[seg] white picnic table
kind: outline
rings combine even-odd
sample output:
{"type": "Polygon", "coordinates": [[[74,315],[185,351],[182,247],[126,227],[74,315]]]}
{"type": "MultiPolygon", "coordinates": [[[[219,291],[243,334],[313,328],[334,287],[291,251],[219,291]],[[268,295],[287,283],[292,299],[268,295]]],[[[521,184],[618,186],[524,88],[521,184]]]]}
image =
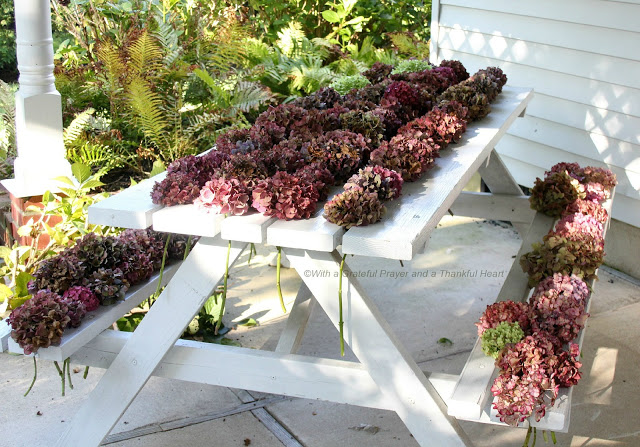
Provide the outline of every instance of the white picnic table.
{"type": "MultiPolygon", "coordinates": [[[[553,222],[547,218],[539,218],[529,207],[528,200],[493,149],[516,118],[522,116],[533,94],[532,90],[506,86],[487,117],[470,125],[460,142],[443,151],[435,166],[417,182],[405,184],[400,199],[386,203],[387,212],[380,223],[348,230],[324,220],[320,210],[311,220],[283,221],[256,214],[228,217],[205,213],[191,204],[164,208],[152,203],[149,192],[157,177],[132,187],[89,208],[90,223],[132,228],[152,227],[159,231],[196,235],[202,237],[184,261],[165,276],[166,288],[133,334],[103,329],[140,302],[150,286],[112,308],[101,309],[91,322],[65,334],[61,346],[40,350],[38,356],[59,360],[72,356],[72,362],[106,368],[105,374],[80,409],[57,446],[98,446],[152,375],[242,389],[392,410],[396,412],[421,446],[454,446],[473,445],[447,410],[447,404],[467,414],[467,419],[485,418],[486,388],[480,403],[473,391],[465,390],[478,414],[451,397],[459,387],[463,391],[459,376],[423,373],[392,331],[389,324],[346,265],[343,279],[344,339],[360,362],[296,355],[308,319],[312,302],[319,303],[338,331],[339,315],[337,295],[341,254],[347,254],[407,261],[422,252],[438,222],[450,210],[458,215],[512,221],[525,240],[539,240],[553,222]],[[224,277],[228,240],[231,244],[229,266],[234,263],[249,243],[280,246],[303,281],[275,351],[268,351],[179,340],[185,329],[224,277]],[[492,193],[461,192],[476,171],[480,174],[492,193]],[[304,273],[312,271],[329,272],[320,276],[304,273]]],[[[520,290],[526,295],[526,276],[515,265],[506,281],[504,295],[520,290]]]]}

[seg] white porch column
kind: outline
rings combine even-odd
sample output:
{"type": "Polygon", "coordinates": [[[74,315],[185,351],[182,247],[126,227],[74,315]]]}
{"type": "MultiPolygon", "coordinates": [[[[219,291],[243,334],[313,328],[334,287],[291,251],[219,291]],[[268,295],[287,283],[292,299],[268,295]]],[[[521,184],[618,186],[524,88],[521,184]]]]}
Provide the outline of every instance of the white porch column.
{"type": "Polygon", "coordinates": [[[50,4],[48,0],[14,0],[18,67],[20,88],[16,94],[16,128],[17,156],[14,167],[14,178],[3,182],[4,185],[14,197],[26,197],[38,195],[54,188],[55,184],[51,179],[60,175],[71,176],[70,165],[66,160],[62,134],[62,120],[61,97],[55,88],[53,71],[54,67],[50,4]]]}

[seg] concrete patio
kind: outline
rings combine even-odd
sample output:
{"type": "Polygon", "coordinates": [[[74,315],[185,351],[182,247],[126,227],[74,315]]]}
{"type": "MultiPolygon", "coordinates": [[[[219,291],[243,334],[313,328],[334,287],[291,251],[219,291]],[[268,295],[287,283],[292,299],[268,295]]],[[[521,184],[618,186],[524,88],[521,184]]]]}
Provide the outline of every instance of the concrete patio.
{"type": "MultiPolygon", "coordinates": [[[[368,274],[362,282],[395,331],[424,371],[459,374],[476,339],[475,321],[497,294],[521,242],[515,230],[500,222],[446,216],[432,236],[427,252],[404,264],[387,261],[355,258],[346,259],[352,270],[368,274]],[[438,342],[447,338],[452,344],[438,342]]],[[[104,442],[112,446],[308,446],[417,446],[401,420],[392,412],[229,389],[154,377],[150,380],[104,442]]],[[[557,433],[558,446],[640,446],[640,375],[636,372],[640,361],[640,282],[603,267],[596,285],[583,350],[583,378],[574,391],[571,423],[568,434],[557,433]]],[[[28,397],[22,397],[33,377],[33,360],[22,356],[0,355],[0,422],[4,428],[0,446],[53,446],[104,372],[92,367],[87,380],[82,380],[83,367],[73,365],[73,388],[61,398],[59,377],[51,362],[39,361],[37,382],[28,397]]],[[[248,253],[243,254],[231,275],[226,323],[251,316],[261,323],[253,328],[238,327],[228,335],[246,347],[274,349],[285,320],[275,294],[275,269],[268,264],[273,255],[271,247],[258,247],[258,255],[248,264],[248,253]]],[[[339,336],[319,306],[315,307],[299,353],[340,359],[339,336]]],[[[477,447],[521,446],[526,430],[460,422],[477,447]]],[[[293,270],[283,269],[282,284],[289,309],[301,280],[293,270]]],[[[356,360],[349,351],[344,359],[356,360]]],[[[545,445],[540,435],[537,445],[545,445]]]]}

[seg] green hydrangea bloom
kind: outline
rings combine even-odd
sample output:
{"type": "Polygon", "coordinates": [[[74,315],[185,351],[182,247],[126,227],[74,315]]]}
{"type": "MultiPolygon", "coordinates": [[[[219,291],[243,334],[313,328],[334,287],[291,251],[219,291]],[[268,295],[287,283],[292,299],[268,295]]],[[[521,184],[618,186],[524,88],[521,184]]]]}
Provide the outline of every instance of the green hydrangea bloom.
{"type": "Polygon", "coordinates": [[[342,95],[346,94],[350,91],[355,88],[361,88],[366,86],[370,84],[370,81],[364,76],[360,74],[349,76],[344,76],[340,77],[333,81],[330,86],[342,95]]]}
{"type": "Polygon", "coordinates": [[[487,355],[497,359],[499,352],[503,349],[506,344],[512,343],[516,343],[522,339],[525,335],[519,324],[516,322],[512,323],[502,322],[497,327],[485,330],[481,338],[483,352],[487,355]]]}
{"type": "Polygon", "coordinates": [[[420,60],[405,60],[398,63],[394,68],[390,74],[397,74],[411,72],[420,72],[426,70],[428,70],[432,68],[428,61],[420,60]]]}

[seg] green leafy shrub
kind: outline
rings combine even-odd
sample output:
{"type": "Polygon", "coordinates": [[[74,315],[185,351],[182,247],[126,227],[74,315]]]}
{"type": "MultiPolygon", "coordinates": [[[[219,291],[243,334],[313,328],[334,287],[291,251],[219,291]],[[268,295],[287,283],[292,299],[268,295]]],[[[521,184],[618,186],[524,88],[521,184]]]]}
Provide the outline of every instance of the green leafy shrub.
{"type": "Polygon", "coordinates": [[[13,0],[0,0],[0,79],[6,82],[12,82],[17,80],[17,67],[14,14],[14,4],[13,0]]]}

